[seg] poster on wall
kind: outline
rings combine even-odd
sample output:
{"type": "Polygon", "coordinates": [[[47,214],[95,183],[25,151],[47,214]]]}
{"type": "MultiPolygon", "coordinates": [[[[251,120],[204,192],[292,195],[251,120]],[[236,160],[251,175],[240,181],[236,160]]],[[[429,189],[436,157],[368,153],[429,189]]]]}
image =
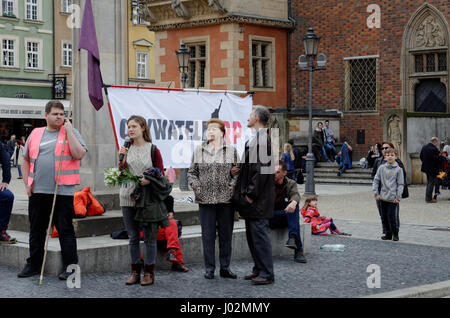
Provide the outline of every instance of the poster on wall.
{"type": "Polygon", "coordinates": [[[218,118],[225,122],[226,129],[225,140],[227,144],[233,145],[241,156],[244,150],[245,143],[251,135],[251,131],[247,126],[247,121],[252,109],[252,95],[240,97],[230,93],[174,90],[160,89],[150,89],[112,86],[107,89],[112,122],[118,149],[123,145],[127,131],[127,119],[133,115],[140,115],[146,119],[149,127],[152,141],[161,151],[165,167],[180,168],[189,168],[194,149],[205,140],[206,122],[212,118],[218,118]]]}

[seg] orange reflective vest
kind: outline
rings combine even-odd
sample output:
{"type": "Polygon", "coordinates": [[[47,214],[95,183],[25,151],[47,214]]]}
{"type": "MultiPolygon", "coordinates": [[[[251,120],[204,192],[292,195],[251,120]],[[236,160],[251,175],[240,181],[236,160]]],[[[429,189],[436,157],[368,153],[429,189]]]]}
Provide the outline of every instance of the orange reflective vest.
{"type": "MultiPolygon", "coordinates": [[[[65,140],[66,144],[64,148],[64,153],[61,155],[63,147],[65,135],[65,131],[62,125],[59,133],[55,150],[55,180],[56,182],[60,163],[60,159],[62,162],[59,181],[59,185],[75,185],[80,184],[79,161],[74,159],[71,154],[68,139],[65,140]]],[[[29,169],[28,185],[31,186],[34,180],[35,172],[34,170],[35,164],[39,154],[39,146],[46,127],[40,127],[33,130],[30,135],[28,143],[28,151],[30,164],[29,169]]]]}

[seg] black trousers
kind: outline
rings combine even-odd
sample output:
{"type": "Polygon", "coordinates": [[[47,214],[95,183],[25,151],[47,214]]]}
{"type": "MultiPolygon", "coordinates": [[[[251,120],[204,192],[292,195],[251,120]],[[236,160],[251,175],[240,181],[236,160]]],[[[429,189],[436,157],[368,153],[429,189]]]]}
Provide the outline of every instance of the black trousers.
{"type": "Polygon", "coordinates": [[[436,175],[427,173],[427,177],[426,196],[426,201],[431,201],[433,198],[433,190],[435,190],[436,184],[438,181],[437,177],[436,175]]]}
{"type": "Polygon", "coordinates": [[[246,235],[249,248],[251,254],[254,262],[253,273],[258,275],[264,278],[274,280],[274,274],[271,241],[269,235],[269,219],[253,219],[245,218],[246,231],[246,235]]]}
{"type": "MultiPolygon", "coordinates": [[[[43,262],[46,233],[50,217],[53,200],[53,194],[33,194],[29,199],[29,207],[28,205],[30,228],[29,242],[30,250],[30,256],[26,262],[34,268],[40,268],[43,262]]],[[[67,196],[57,195],[53,218],[53,222],[58,232],[63,264],[64,268],[71,264],[78,264],[77,245],[72,221],[74,214],[73,196],[67,196]]]]}
{"type": "MultiPolygon", "coordinates": [[[[381,205],[382,200],[377,200],[379,201],[376,201],[377,208],[379,212],[380,218],[382,222],[382,233],[384,234],[389,233],[389,229],[387,229],[387,225],[383,220],[381,205]]],[[[399,230],[400,225],[399,212],[399,204],[396,204],[396,220],[397,218],[396,224],[399,230]]]]}
{"type": "Polygon", "coordinates": [[[383,228],[386,232],[384,233],[387,235],[398,235],[399,231],[399,219],[398,215],[399,209],[398,204],[397,204],[390,202],[380,200],[381,216],[383,227],[383,228]]]}
{"type": "Polygon", "coordinates": [[[202,234],[202,240],[205,271],[214,273],[215,269],[215,249],[216,231],[217,229],[219,240],[219,255],[220,269],[225,270],[229,269],[232,251],[232,239],[234,223],[234,210],[231,204],[199,204],[200,219],[202,234]]]}

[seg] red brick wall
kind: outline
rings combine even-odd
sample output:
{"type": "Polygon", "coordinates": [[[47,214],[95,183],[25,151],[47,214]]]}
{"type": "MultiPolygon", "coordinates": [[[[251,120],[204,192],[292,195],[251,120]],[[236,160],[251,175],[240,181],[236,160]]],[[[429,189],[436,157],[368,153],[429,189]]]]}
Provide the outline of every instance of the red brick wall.
{"type": "MultiPolygon", "coordinates": [[[[348,1],[336,0],[312,0],[308,1],[292,0],[292,13],[297,22],[297,27],[291,38],[291,46],[290,59],[292,67],[291,72],[292,107],[306,107],[308,103],[309,85],[307,72],[300,72],[297,65],[298,56],[304,53],[302,42],[302,38],[306,32],[308,26],[313,26],[316,35],[320,37],[319,53],[324,53],[327,57],[327,71],[314,72],[313,91],[313,107],[344,110],[344,57],[372,55],[380,55],[379,62],[380,67],[379,78],[380,105],[377,113],[371,114],[352,114],[347,112],[341,120],[341,137],[349,137],[354,146],[354,159],[357,160],[366,153],[369,145],[381,141],[383,137],[383,121],[385,109],[400,108],[400,98],[402,94],[401,76],[400,71],[402,39],[407,23],[415,12],[426,1],[410,0],[366,0],[362,1],[352,0],[348,1]],[[367,19],[371,13],[366,12],[369,4],[378,4],[381,8],[381,28],[368,28],[367,19]],[[365,129],[365,145],[356,145],[356,133],[357,129],[365,129]]],[[[450,9],[449,0],[428,0],[427,2],[437,8],[447,19],[450,25],[450,9]]]]}
{"type": "Polygon", "coordinates": [[[269,27],[253,25],[240,25],[244,30],[244,41],[239,42],[239,49],[243,51],[244,58],[240,60],[240,67],[244,69],[244,75],[240,80],[240,85],[245,85],[246,89],[250,89],[250,72],[249,68],[251,64],[249,48],[250,35],[269,37],[274,38],[275,42],[275,66],[276,72],[274,81],[276,89],[274,92],[268,92],[256,90],[253,100],[255,105],[262,105],[270,107],[276,107],[287,108],[287,60],[287,31],[284,29],[278,29],[269,27]]]}

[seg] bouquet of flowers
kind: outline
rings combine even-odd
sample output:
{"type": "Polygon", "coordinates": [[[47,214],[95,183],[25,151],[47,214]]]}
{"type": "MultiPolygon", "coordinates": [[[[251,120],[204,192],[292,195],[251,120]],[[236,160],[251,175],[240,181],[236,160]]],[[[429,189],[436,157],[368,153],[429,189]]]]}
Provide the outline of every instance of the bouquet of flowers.
{"type": "Polygon", "coordinates": [[[130,183],[135,183],[133,184],[138,185],[140,178],[141,177],[133,175],[129,170],[125,168],[120,169],[116,167],[112,167],[104,170],[104,177],[105,175],[104,181],[105,185],[109,187],[120,186],[130,183]]]}

